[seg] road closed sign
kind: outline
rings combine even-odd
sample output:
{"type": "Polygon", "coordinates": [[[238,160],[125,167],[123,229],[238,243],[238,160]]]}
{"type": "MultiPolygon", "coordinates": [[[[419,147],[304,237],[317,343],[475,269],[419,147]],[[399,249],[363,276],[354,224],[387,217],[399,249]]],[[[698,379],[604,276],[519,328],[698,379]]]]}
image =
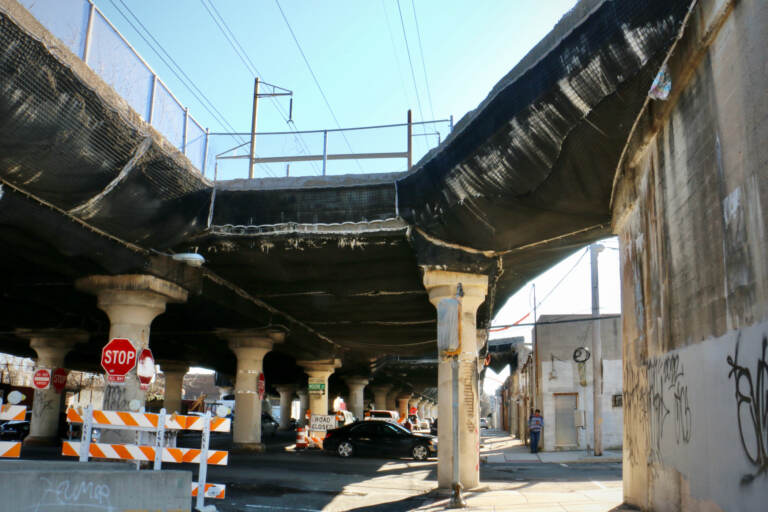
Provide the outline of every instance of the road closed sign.
{"type": "Polygon", "coordinates": [[[334,429],[337,427],[336,417],[333,415],[318,415],[312,414],[310,420],[310,431],[321,431],[323,432],[334,429]]]}
{"type": "Polygon", "coordinates": [[[102,350],[101,365],[104,369],[107,375],[108,382],[113,383],[124,383],[126,374],[136,366],[136,348],[130,340],[122,338],[114,338],[107,343],[102,350]]]}

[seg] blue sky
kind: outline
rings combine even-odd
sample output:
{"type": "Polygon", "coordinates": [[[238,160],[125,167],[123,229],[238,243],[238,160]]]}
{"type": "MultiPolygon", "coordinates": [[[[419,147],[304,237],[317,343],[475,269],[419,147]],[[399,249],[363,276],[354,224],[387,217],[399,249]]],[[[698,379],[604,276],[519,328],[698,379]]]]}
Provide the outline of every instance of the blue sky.
{"type": "MultiPolygon", "coordinates": [[[[176,61],[236,130],[250,131],[253,74],[239,58],[209,14],[218,11],[264,80],[294,91],[294,121],[300,130],[351,127],[405,122],[407,109],[413,109],[414,121],[459,118],[479,104],[493,87],[554,25],[573,4],[575,0],[499,0],[493,1],[381,0],[317,2],[290,0],[191,0],[180,2],[147,0],[96,0],[96,4],[125,36],[202,125],[218,131],[224,129],[204,108],[127,22],[131,11],[176,61]],[[328,108],[277,6],[280,5],[332,109],[328,108]]],[[[403,130],[385,130],[347,135],[354,151],[404,151],[405,139],[403,130]]],[[[329,164],[329,173],[404,170],[404,160],[360,162],[345,161],[329,164]]],[[[258,131],[283,131],[289,128],[273,103],[266,99],[260,103],[258,131]]],[[[299,151],[293,137],[262,137],[258,147],[264,156],[299,151]]],[[[413,141],[418,156],[437,143],[436,135],[421,135],[413,141]]],[[[247,163],[240,161],[221,168],[227,178],[245,177],[247,163]]],[[[322,152],[322,135],[307,136],[301,151],[322,152]]],[[[329,137],[329,152],[348,153],[347,143],[337,135],[329,137]]],[[[318,173],[318,165],[294,164],[291,175],[318,173]]],[[[269,170],[257,167],[257,175],[284,174],[284,164],[272,164],[269,170]]],[[[445,122],[438,126],[444,137],[448,127],[445,122]]],[[[285,113],[288,109],[287,100],[279,100],[285,113]]],[[[223,140],[216,148],[228,146],[223,140]]],[[[434,127],[421,133],[433,133],[434,127]]]]}

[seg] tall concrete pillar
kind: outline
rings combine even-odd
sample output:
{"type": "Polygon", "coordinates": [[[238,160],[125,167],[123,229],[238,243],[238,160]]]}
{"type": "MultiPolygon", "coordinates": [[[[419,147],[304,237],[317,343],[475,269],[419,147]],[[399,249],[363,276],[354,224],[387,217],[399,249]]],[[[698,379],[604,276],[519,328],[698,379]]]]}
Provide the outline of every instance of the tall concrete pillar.
{"type": "Polygon", "coordinates": [[[428,406],[428,401],[426,400],[422,400],[419,402],[418,409],[419,413],[418,413],[420,418],[424,418],[428,416],[427,410],[428,406]]]}
{"type": "Polygon", "coordinates": [[[189,364],[184,362],[163,360],[158,362],[165,379],[165,390],[163,406],[168,413],[182,413],[183,379],[189,369],[189,364]]]}
{"type": "MultiPolygon", "coordinates": [[[[484,301],[487,293],[488,281],[487,276],[438,270],[427,270],[424,275],[424,284],[429,294],[430,301],[436,308],[442,300],[456,297],[458,283],[462,285],[463,295],[461,299],[460,334],[460,351],[458,355],[458,382],[459,396],[458,403],[459,479],[465,490],[479,486],[479,425],[478,360],[478,340],[476,332],[476,313],[478,308],[484,301]]],[[[439,353],[440,360],[438,371],[439,445],[438,484],[440,488],[450,488],[452,481],[452,460],[454,456],[452,410],[452,376],[450,359],[439,353]]]]}
{"type": "Polygon", "coordinates": [[[385,409],[388,410],[394,411],[398,410],[397,397],[401,394],[401,390],[398,388],[393,388],[388,392],[386,400],[386,405],[385,409]]]}
{"type": "MultiPolygon", "coordinates": [[[[75,286],[78,290],[97,295],[97,306],[106,313],[110,320],[109,339],[128,338],[139,352],[149,346],[150,325],[156,316],[164,312],[168,302],[183,302],[187,300],[188,292],[176,284],[148,275],[126,275],[112,276],[94,275],[77,280],[75,286]]],[[[128,411],[130,402],[136,399],[143,407],[146,397],[146,392],[140,389],[140,384],[135,369],[126,375],[125,382],[120,384],[108,383],[104,392],[103,409],[128,411]]],[[[103,438],[104,442],[133,442],[133,432],[120,432],[106,430],[107,439],[103,438]]]]}
{"type": "Polygon", "coordinates": [[[422,401],[420,397],[413,397],[409,400],[408,407],[408,411],[409,415],[412,408],[416,408],[417,412],[416,414],[419,415],[419,406],[421,402],[422,401]]]}
{"type": "Polygon", "coordinates": [[[409,403],[411,398],[411,393],[402,391],[397,397],[397,408],[400,418],[407,418],[408,414],[409,403]]]}
{"type": "Polygon", "coordinates": [[[344,378],[345,381],[349,389],[349,410],[359,419],[363,420],[364,404],[364,388],[369,382],[368,378],[357,376],[349,376],[344,378]]]}
{"type": "Polygon", "coordinates": [[[328,401],[329,401],[328,379],[335,369],[341,367],[341,361],[338,359],[325,359],[327,360],[307,361],[297,361],[297,365],[303,368],[309,379],[309,407],[311,414],[326,415],[329,413],[328,401]],[[317,388],[322,387],[322,390],[317,388]]]}
{"type": "Polygon", "coordinates": [[[288,430],[291,416],[291,407],[296,388],[295,384],[282,384],[274,386],[278,391],[280,398],[280,413],[279,430],[288,430]]]}
{"type": "Polygon", "coordinates": [[[393,386],[389,384],[385,385],[378,384],[371,387],[371,389],[374,395],[374,399],[373,401],[375,408],[380,410],[387,409],[387,395],[393,386]]]}
{"type": "MultiPolygon", "coordinates": [[[[73,329],[63,329],[35,330],[17,329],[16,336],[30,339],[30,346],[37,354],[36,367],[48,369],[52,372],[57,368],[63,367],[65,357],[75,344],[87,341],[89,335],[84,331],[73,329]]],[[[45,390],[35,389],[29,435],[25,440],[25,444],[53,445],[58,443],[58,429],[61,394],[56,392],[51,381],[49,388],[45,390]]]]}
{"type": "Polygon", "coordinates": [[[233,431],[233,442],[236,447],[243,450],[264,451],[264,445],[262,444],[261,429],[262,401],[258,395],[258,386],[259,376],[263,371],[263,358],[272,349],[274,344],[284,341],[285,333],[276,329],[258,329],[237,330],[222,329],[218,331],[219,336],[227,340],[230,349],[235,355],[237,359],[237,371],[235,385],[235,405],[233,431]]]}
{"type": "Polygon", "coordinates": [[[301,389],[296,392],[297,396],[298,395],[300,403],[300,409],[298,423],[299,426],[304,427],[306,426],[306,412],[308,408],[309,404],[309,395],[307,389],[301,389]]]}

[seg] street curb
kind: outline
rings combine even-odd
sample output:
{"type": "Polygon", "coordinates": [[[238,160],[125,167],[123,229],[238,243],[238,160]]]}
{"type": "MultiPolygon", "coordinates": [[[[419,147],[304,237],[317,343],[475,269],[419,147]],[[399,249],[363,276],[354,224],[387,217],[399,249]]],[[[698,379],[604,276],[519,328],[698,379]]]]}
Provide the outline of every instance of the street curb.
{"type": "Polygon", "coordinates": [[[501,462],[488,462],[486,457],[481,456],[479,461],[483,464],[488,465],[526,464],[583,464],[606,463],[622,463],[622,458],[611,457],[613,458],[591,459],[563,460],[557,461],[525,460],[517,460],[501,462]]]}

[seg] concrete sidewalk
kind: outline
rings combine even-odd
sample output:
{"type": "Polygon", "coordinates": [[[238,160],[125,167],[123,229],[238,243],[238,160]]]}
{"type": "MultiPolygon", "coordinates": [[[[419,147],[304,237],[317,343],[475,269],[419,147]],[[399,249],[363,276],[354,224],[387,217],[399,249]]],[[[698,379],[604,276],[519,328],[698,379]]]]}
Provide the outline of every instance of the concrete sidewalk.
{"type": "Polygon", "coordinates": [[[487,430],[481,433],[481,463],[488,464],[527,463],[556,463],[560,464],[593,463],[613,463],[622,461],[622,451],[604,450],[602,456],[596,457],[592,453],[583,450],[575,451],[553,451],[539,452],[535,454],[530,453],[530,449],[519,440],[502,431],[492,430],[487,430]]]}

